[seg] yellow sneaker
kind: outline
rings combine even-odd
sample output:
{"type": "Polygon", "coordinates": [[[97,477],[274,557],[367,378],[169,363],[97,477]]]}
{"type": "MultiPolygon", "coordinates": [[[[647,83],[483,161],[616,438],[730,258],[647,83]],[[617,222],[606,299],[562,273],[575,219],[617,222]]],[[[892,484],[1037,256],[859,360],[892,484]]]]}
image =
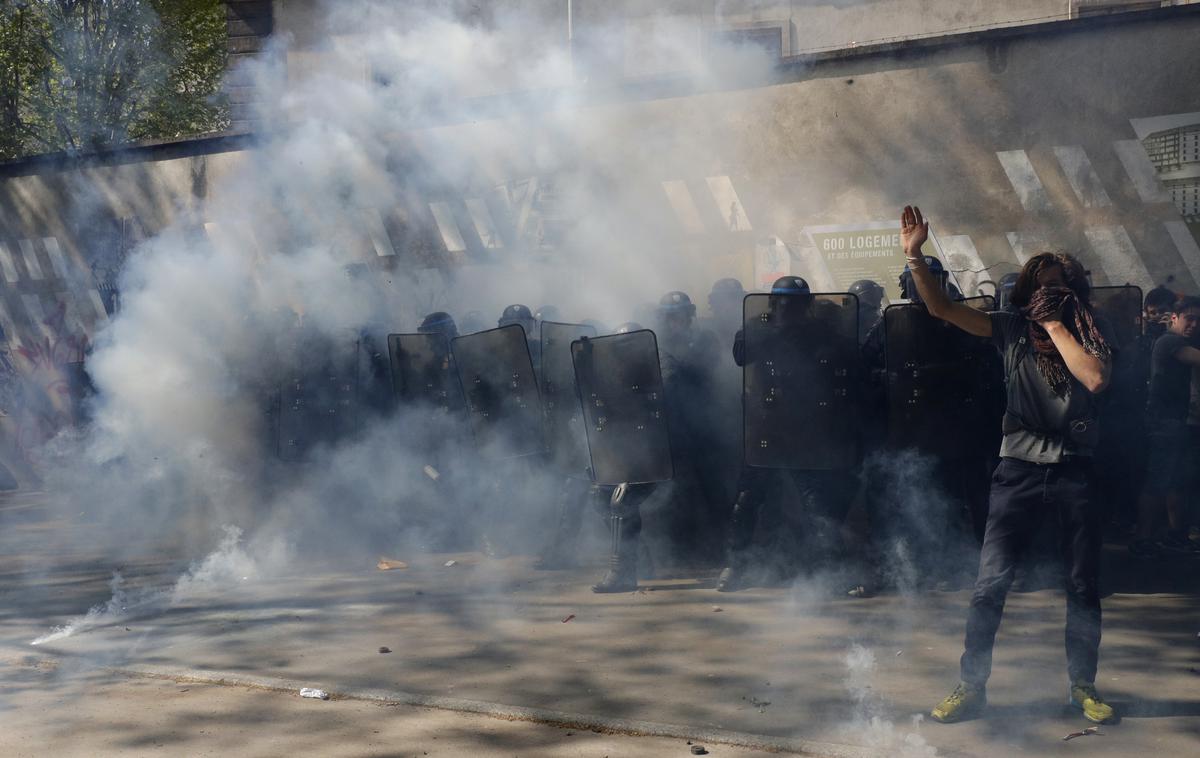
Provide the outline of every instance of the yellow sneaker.
{"type": "Polygon", "coordinates": [[[942,723],[952,723],[972,718],[980,713],[986,705],[986,692],[984,687],[970,685],[964,682],[959,684],[950,695],[933,708],[930,714],[933,719],[942,723]]]}
{"type": "Polygon", "coordinates": [[[1113,718],[1114,714],[1113,708],[1104,702],[1098,694],[1094,685],[1090,683],[1079,682],[1072,685],[1070,697],[1071,704],[1081,709],[1086,719],[1095,723],[1105,723],[1113,718]]]}

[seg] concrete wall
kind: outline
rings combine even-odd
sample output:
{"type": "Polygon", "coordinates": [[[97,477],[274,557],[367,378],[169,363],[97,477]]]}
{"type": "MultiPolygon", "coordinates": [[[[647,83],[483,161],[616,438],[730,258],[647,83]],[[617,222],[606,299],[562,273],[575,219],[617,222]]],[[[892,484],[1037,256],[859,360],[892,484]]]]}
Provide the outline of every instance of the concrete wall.
{"type": "MultiPolygon", "coordinates": [[[[1076,23],[1026,34],[992,35],[898,48],[889,54],[839,55],[777,70],[771,81],[728,91],[696,93],[670,81],[653,90],[604,90],[590,107],[612,128],[588,150],[626,170],[616,191],[626,193],[644,213],[672,220],[673,233],[657,242],[679,253],[678,287],[701,293],[719,276],[753,279],[755,253],[779,240],[791,251],[797,270],[821,280],[820,260],[807,248],[806,227],[892,219],[904,201],[921,202],[965,286],[1016,268],[1024,256],[1046,242],[1080,252],[1099,284],[1132,282],[1144,287],[1172,278],[1192,292],[1200,280],[1200,250],[1147,163],[1130,120],[1200,111],[1200,91],[1188,84],[1200,79],[1200,13],[1175,13],[1139,23],[1076,23]],[[645,155],[630,148],[653,137],[655,145],[700,132],[713,149],[701,155],[682,149],[645,155]],[[738,220],[731,224],[727,209],[730,196],[741,206],[738,220]],[[682,216],[680,197],[692,207],[682,216]]],[[[238,166],[241,145],[221,141],[123,152],[83,165],[33,162],[0,171],[1,325],[10,334],[38,335],[37,306],[47,310],[64,291],[76,317],[90,329],[103,316],[94,305],[137,240],[180,218],[201,229],[206,199],[219,176],[238,166]]],[[[393,208],[364,209],[378,221],[360,229],[371,264],[397,268],[461,269],[468,283],[473,262],[489,256],[469,223],[470,186],[439,188],[435,198],[448,212],[439,223],[428,201],[403,210],[409,224],[424,227],[423,236],[396,237],[393,208]],[[445,219],[455,225],[464,250],[446,249],[445,219]]],[[[515,150],[535,148],[537,113],[479,126],[451,125],[431,130],[431,136],[469,139],[472,128],[511,130],[515,150]]],[[[508,177],[511,184],[553,180],[532,175],[508,177]]],[[[514,221],[498,217],[505,234],[515,234],[514,221]]]]}

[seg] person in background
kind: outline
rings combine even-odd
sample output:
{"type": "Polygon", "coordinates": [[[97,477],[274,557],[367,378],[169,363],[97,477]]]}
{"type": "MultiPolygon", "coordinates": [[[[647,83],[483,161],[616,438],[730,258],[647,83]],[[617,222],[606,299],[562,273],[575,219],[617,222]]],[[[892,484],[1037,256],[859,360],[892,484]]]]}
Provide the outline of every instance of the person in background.
{"type": "Polygon", "coordinates": [[[1187,540],[1187,527],[1184,521],[1183,502],[1189,469],[1187,420],[1191,397],[1192,368],[1200,366],[1200,351],[1192,345],[1200,326],[1200,297],[1182,297],[1172,307],[1166,333],[1157,339],[1153,348],[1148,400],[1146,408],[1147,458],[1146,478],[1140,503],[1137,537],[1130,545],[1130,552],[1137,557],[1157,557],[1167,553],[1200,553],[1200,547],[1187,540]],[[1165,515],[1167,526],[1165,537],[1158,542],[1153,539],[1165,515]]]}

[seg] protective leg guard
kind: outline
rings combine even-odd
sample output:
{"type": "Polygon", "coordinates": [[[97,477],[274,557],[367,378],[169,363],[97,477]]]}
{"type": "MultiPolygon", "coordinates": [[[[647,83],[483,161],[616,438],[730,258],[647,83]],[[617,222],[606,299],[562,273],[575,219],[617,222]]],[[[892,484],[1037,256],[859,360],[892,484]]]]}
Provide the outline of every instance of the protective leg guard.
{"type": "Polygon", "coordinates": [[[600,582],[593,586],[593,592],[600,593],[632,592],[637,589],[637,573],[640,527],[640,513],[618,515],[621,501],[624,495],[625,487],[620,485],[613,493],[611,504],[614,512],[610,517],[612,540],[609,569],[600,582]]]}

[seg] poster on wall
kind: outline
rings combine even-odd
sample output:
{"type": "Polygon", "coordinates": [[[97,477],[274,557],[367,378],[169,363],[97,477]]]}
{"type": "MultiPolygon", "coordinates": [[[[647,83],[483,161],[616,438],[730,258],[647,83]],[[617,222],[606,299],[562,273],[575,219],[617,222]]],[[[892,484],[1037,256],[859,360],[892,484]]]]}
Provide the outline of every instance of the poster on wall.
{"type": "MultiPolygon", "coordinates": [[[[906,263],[900,240],[900,229],[897,221],[875,221],[849,224],[805,227],[801,232],[802,237],[815,253],[815,263],[824,267],[825,280],[832,281],[835,291],[845,291],[857,280],[868,279],[882,285],[888,298],[893,300],[897,294],[897,283],[906,263]]],[[[929,238],[922,251],[946,261],[943,252],[931,228],[929,238]]],[[[951,282],[958,284],[951,272],[951,282]]]]}
{"type": "Polygon", "coordinates": [[[761,291],[770,290],[773,284],[778,278],[792,274],[792,254],[786,243],[776,237],[767,237],[757,241],[755,245],[754,288],[761,291]]]}

